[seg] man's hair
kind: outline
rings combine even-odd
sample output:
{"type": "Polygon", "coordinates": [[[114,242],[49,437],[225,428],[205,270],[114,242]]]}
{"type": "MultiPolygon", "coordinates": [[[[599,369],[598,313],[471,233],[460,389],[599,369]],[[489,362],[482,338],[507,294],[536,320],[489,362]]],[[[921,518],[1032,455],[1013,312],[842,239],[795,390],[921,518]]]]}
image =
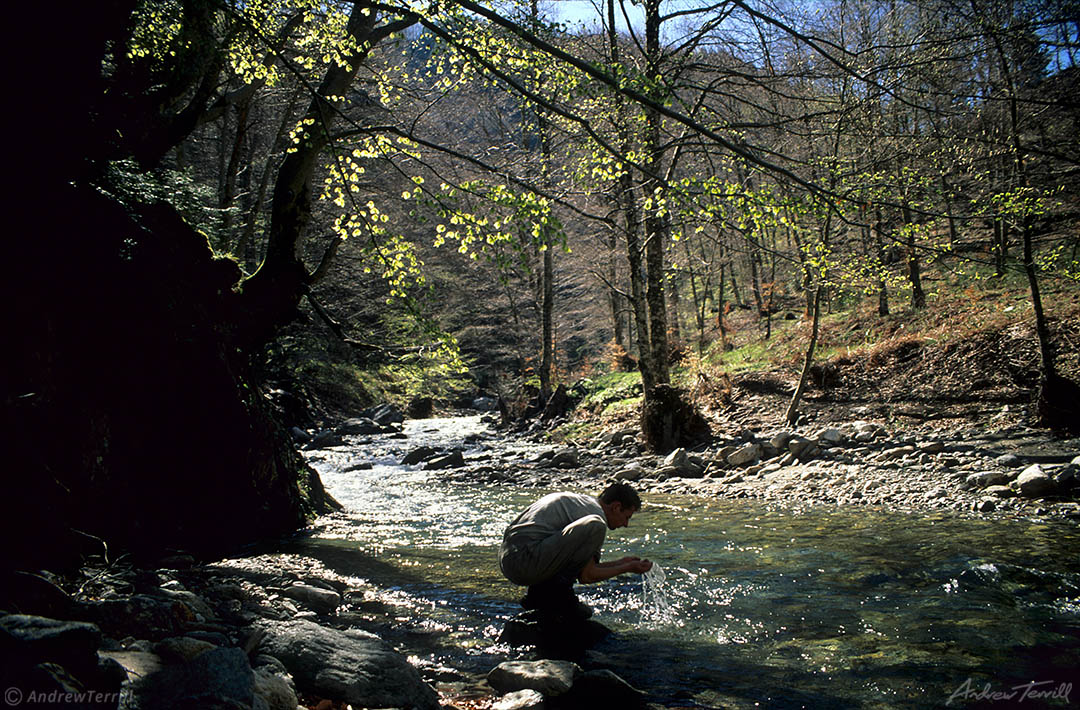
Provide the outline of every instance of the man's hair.
{"type": "Polygon", "coordinates": [[[599,501],[604,504],[609,504],[615,502],[619,502],[623,509],[632,509],[639,510],[642,505],[640,497],[633,487],[623,481],[610,484],[599,496],[599,501]]]}

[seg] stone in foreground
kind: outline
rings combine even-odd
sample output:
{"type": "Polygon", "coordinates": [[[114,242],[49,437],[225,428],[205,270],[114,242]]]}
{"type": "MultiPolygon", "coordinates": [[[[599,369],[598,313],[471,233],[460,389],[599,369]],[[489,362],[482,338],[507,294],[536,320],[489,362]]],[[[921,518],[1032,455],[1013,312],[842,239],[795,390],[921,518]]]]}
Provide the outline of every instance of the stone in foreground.
{"type": "Polygon", "coordinates": [[[323,627],[304,619],[285,622],[264,622],[259,626],[267,632],[262,642],[261,651],[280,660],[293,676],[299,690],[358,707],[386,708],[391,707],[411,707],[420,710],[437,710],[439,702],[436,692],[422,680],[417,670],[388,644],[372,634],[356,630],[340,631],[323,627]]]}

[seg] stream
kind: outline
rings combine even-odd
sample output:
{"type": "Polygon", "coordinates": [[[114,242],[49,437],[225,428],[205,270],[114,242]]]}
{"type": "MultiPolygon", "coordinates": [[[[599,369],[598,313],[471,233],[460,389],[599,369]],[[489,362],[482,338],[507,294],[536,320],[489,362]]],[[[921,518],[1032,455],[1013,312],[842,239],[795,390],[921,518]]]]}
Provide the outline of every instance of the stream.
{"type": "MultiPolygon", "coordinates": [[[[599,621],[616,632],[589,652],[588,663],[610,669],[650,695],[650,702],[669,708],[847,708],[1074,707],[1080,700],[1080,631],[1080,534],[1075,523],[970,518],[948,513],[907,514],[877,509],[817,506],[790,510],[748,500],[720,500],[644,494],[644,506],[628,528],[608,532],[604,558],[633,554],[650,558],[663,567],[669,610],[644,603],[641,577],[625,576],[577,590],[599,621]]],[[[448,667],[479,674],[523,652],[497,643],[502,624],[517,612],[522,591],[500,577],[495,554],[505,524],[546,489],[521,490],[507,485],[446,482],[440,472],[397,463],[417,446],[463,446],[466,459],[530,460],[545,447],[492,435],[479,416],[406,421],[403,438],[380,434],[356,445],[318,451],[310,459],[330,492],[347,510],[319,520],[312,535],[287,543],[287,550],[318,558],[338,573],[362,578],[386,590],[386,599],[405,616],[424,619],[410,641],[417,661],[429,668],[448,667]]]]}

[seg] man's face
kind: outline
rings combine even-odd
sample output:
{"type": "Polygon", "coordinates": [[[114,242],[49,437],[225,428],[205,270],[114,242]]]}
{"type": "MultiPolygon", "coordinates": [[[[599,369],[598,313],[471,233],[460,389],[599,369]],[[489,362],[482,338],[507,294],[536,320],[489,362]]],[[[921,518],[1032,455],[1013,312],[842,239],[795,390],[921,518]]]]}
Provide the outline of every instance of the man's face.
{"type": "Polygon", "coordinates": [[[638,508],[624,508],[620,502],[616,501],[610,505],[607,514],[607,522],[609,529],[615,529],[628,526],[631,518],[638,508]]]}

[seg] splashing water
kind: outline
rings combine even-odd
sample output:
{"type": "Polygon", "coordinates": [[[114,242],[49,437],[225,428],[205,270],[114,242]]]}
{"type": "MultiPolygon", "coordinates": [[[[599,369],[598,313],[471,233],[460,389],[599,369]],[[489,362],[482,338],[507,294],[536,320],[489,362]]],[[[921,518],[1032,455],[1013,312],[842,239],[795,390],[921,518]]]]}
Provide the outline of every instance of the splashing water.
{"type": "Polygon", "coordinates": [[[650,570],[642,575],[642,621],[654,624],[669,624],[676,623],[677,619],[676,611],[664,586],[667,576],[659,564],[654,563],[650,570]]]}

